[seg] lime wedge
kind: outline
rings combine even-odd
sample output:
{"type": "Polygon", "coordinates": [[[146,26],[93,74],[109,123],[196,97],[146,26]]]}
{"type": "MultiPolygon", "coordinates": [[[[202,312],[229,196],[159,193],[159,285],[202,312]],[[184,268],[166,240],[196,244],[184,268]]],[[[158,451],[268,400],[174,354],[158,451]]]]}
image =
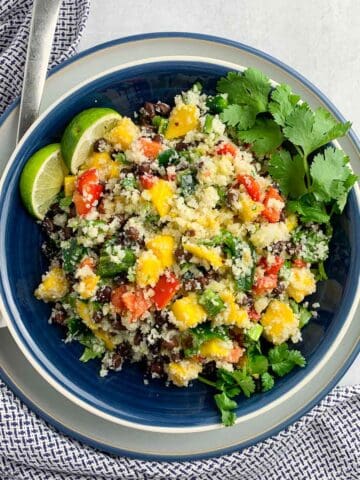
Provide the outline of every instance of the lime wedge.
{"type": "Polygon", "coordinates": [[[39,219],[43,219],[49,207],[63,186],[64,177],[67,173],[67,169],[62,159],[60,147],[60,144],[51,144],[42,148],[30,157],[25,166],[21,174],[20,181],[20,194],[24,204],[29,213],[39,219]]]}
{"type": "Polygon", "coordinates": [[[81,112],[73,118],[65,130],[61,142],[61,150],[65,163],[71,172],[75,174],[80,166],[85,162],[91,152],[94,142],[98,139],[102,137],[115,126],[117,122],[121,117],[119,113],[110,108],[91,108],[81,112]]]}

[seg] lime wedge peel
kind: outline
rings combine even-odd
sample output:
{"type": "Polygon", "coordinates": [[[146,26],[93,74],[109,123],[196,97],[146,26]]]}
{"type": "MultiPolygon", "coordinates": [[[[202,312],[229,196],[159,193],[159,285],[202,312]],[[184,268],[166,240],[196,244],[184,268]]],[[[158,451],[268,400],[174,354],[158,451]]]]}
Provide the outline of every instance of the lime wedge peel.
{"type": "Polygon", "coordinates": [[[39,219],[43,219],[49,207],[53,202],[63,185],[64,176],[66,175],[67,169],[62,159],[61,153],[60,144],[51,144],[42,148],[30,157],[23,170],[20,179],[20,193],[23,203],[30,214],[39,219]]]}
{"type": "Polygon", "coordinates": [[[86,160],[91,153],[94,142],[98,139],[102,137],[116,125],[121,116],[118,112],[110,108],[91,108],[81,112],[73,118],[65,130],[61,142],[61,149],[65,164],[73,174],[76,174],[79,168],[86,160]]]}

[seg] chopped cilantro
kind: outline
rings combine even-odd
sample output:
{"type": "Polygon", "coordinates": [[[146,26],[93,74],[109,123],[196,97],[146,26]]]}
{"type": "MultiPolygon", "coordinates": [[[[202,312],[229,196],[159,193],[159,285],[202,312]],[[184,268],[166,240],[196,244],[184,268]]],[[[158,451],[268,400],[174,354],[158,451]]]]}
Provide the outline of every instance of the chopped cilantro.
{"type": "Polygon", "coordinates": [[[88,329],[81,320],[80,318],[76,317],[72,317],[67,320],[66,326],[67,326],[68,333],[71,337],[75,337],[88,331],[88,329]]]}
{"type": "Polygon", "coordinates": [[[62,249],[63,265],[65,272],[72,273],[74,272],[77,265],[87,253],[87,249],[77,243],[77,242],[74,238],[70,240],[68,247],[62,249]]]}
{"type": "Polygon", "coordinates": [[[229,127],[238,127],[245,130],[252,127],[255,123],[256,117],[256,110],[252,107],[248,105],[243,105],[231,104],[221,113],[220,117],[223,122],[229,127]]]}
{"type": "Polygon", "coordinates": [[[298,314],[299,322],[299,328],[301,329],[308,323],[312,316],[312,314],[303,306],[294,301],[291,298],[289,302],[292,309],[297,316],[298,314]]]}
{"type": "Polygon", "coordinates": [[[289,212],[297,213],[303,223],[313,222],[320,223],[326,223],[330,221],[330,216],[327,211],[324,205],[316,200],[312,194],[306,194],[298,200],[289,200],[286,207],[289,212]]]}
{"type": "Polygon", "coordinates": [[[215,402],[221,414],[222,423],[226,426],[231,426],[235,423],[236,415],[233,411],[237,407],[237,403],[234,400],[230,399],[226,393],[222,392],[223,393],[216,394],[214,397],[215,402]]]}
{"type": "Polygon", "coordinates": [[[206,289],[199,298],[199,304],[203,306],[209,316],[212,317],[216,316],[219,313],[226,307],[223,301],[217,293],[210,289],[206,289]]]}
{"type": "Polygon", "coordinates": [[[89,360],[97,358],[101,358],[105,352],[105,347],[104,342],[96,337],[92,333],[88,333],[80,336],[78,340],[81,344],[85,346],[84,352],[80,358],[80,361],[85,362],[89,361],[89,360]]]}
{"type": "Polygon", "coordinates": [[[313,263],[326,260],[328,256],[329,250],[329,236],[321,230],[315,230],[314,227],[309,228],[303,227],[298,227],[295,231],[292,236],[294,243],[300,246],[299,256],[307,262],[313,263]]]}
{"type": "Polygon", "coordinates": [[[192,171],[188,170],[187,170],[180,174],[179,177],[179,183],[181,192],[184,197],[186,197],[194,193],[196,186],[196,180],[195,175],[192,171]]]}
{"type": "Polygon", "coordinates": [[[289,115],[293,110],[296,104],[299,102],[300,98],[298,95],[293,94],[290,87],[286,84],[282,84],[277,86],[274,90],[271,95],[271,101],[269,104],[269,110],[272,114],[277,124],[281,126],[285,126],[286,120],[289,115]]]}
{"type": "Polygon", "coordinates": [[[275,373],[279,376],[283,376],[291,371],[297,366],[304,367],[306,363],[305,359],[302,355],[300,351],[296,350],[289,350],[287,343],[283,343],[269,350],[268,357],[269,362],[274,373],[275,373]]]}
{"type": "MultiPolygon", "coordinates": [[[[130,267],[134,265],[136,261],[136,256],[134,252],[129,248],[125,248],[122,252],[121,259],[116,261],[111,258],[111,251],[109,254],[104,248],[104,252],[101,253],[97,269],[97,274],[102,277],[112,277],[124,272],[128,271],[130,267]]],[[[116,255],[119,256],[119,250],[116,255]]]]}
{"type": "Polygon", "coordinates": [[[251,375],[260,375],[266,372],[267,372],[269,364],[268,365],[268,360],[266,356],[257,354],[258,355],[252,355],[248,357],[247,363],[247,367],[251,375]]]}
{"type": "Polygon", "coordinates": [[[59,200],[59,206],[63,209],[65,209],[71,205],[72,201],[72,197],[70,196],[66,197],[64,197],[59,200]]]}
{"type": "Polygon", "coordinates": [[[270,374],[268,372],[264,372],[261,376],[261,379],[262,391],[265,392],[273,388],[275,382],[274,381],[274,377],[270,374]]]}
{"type": "Polygon", "coordinates": [[[137,186],[137,181],[134,175],[132,174],[128,174],[125,178],[121,180],[121,187],[125,189],[126,190],[132,190],[136,188],[137,186]]]}
{"type": "Polygon", "coordinates": [[[224,340],[229,340],[228,331],[228,327],[221,325],[223,326],[212,327],[211,323],[209,322],[188,330],[188,332],[191,336],[192,342],[192,347],[184,350],[185,356],[191,356],[197,354],[202,344],[209,340],[217,338],[224,340]]]}
{"type": "Polygon", "coordinates": [[[162,166],[166,167],[169,165],[175,164],[179,162],[179,155],[177,151],[173,149],[170,148],[161,152],[157,157],[159,165],[162,166]]]}
{"type": "Polygon", "coordinates": [[[270,119],[258,118],[253,127],[247,130],[240,130],[237,132],[237,136],[240,140],[251,144],[251,149],[258,155],[265,155],[274,152],[283,142],[284,138],[280,128],[275,121],[270,119]]]}
{"type": "Polygon", "coordinates": [[[255,390],[255,383],[251,375],[244,369],[240,370],[236,370],[232,372],[232,376],[240,387],[243,393],[246,397],[250,397],[253,392],[254,394],[255,390]]]}

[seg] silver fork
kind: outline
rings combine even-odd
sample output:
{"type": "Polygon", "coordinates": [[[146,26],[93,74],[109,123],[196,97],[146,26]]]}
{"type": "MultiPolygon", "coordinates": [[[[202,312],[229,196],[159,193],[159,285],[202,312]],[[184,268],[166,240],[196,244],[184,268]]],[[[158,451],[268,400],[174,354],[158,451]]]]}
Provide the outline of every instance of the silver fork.
{"type": "Polygon", "coordinates": [[[27,53],[19,114],[17,141],[18,142],[30,126],[36,119],[38,115],[46,77],[49,60],[53,38],[55,31],[61,0],[34,0],[27,53]]]}

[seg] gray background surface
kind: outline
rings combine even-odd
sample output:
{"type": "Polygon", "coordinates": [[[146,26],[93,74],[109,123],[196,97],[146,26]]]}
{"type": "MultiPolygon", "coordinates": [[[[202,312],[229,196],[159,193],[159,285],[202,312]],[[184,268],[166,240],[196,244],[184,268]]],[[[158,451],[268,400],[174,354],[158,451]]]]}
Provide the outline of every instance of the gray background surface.
{"type": "MultiPolygon", "coordinates": [[[[355,132],[360,134],[360,0],[179,0],[91,0],[91,9],[86,29],[78,50],[83,50],[102,42],[130,35],[158,31],[183,31],[210,34],[230,38],[260,49],[274,56],[297,70],[323,91],[346,118],[352,121],[355,132]]],[[[360,383],[360,357],[356,360],[340,384],[349,384],[360,383]]]]}

